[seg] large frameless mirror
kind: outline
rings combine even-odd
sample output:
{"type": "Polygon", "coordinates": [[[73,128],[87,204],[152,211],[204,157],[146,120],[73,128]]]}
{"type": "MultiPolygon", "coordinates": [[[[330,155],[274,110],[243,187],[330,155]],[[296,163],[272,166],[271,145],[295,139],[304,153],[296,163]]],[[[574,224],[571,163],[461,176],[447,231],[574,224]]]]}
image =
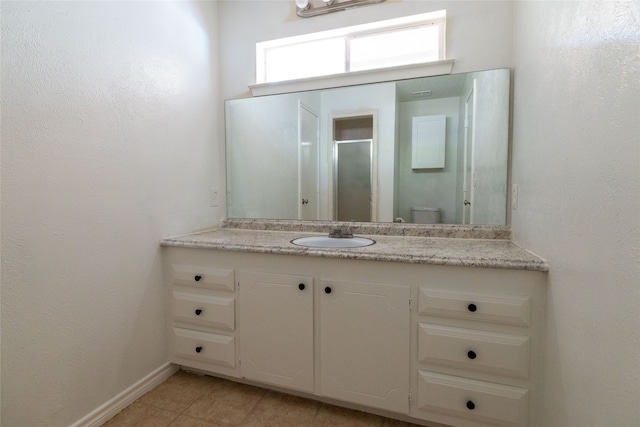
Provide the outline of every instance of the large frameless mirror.
{"type": "Polygon", "coordinates": [[[227,213],[228,218],[284,219],[505,225],[506,218],[510,69],[501,69],[338,88],[226,101],[227,213]]]}

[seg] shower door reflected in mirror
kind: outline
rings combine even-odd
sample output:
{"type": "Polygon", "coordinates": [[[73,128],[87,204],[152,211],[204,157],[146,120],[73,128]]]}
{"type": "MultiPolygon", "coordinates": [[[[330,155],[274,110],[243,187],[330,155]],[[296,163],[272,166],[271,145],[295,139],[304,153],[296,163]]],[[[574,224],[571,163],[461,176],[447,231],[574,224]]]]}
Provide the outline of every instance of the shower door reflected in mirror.
{"type": "Polygon", "coordinates": [[[299,101],[298,105],[299,121],[299,171],[298,175],[299,183],[299,209],[298,218],[302,220],[319,220],[319,122],[318,115],[299,101]]]}
{"type": "Polygon", "coordinates": [[[335,179],[336,209],[336,220],[341,221],[371,222],[371,196],[372,192],[371,175],[372,139],[367,140],[335,141],[335,165],[336,175],[335,179]]]}
{"type": "Polygon", "coordinates": [[[375,189],[373,183],[373,164],[374,152],[376,112],[369,114],[337,117],[332,122],[333,138],[334,201],[334,211],[333,218],[339,221],[348,221],[369,222],[374,220],[375,207],[373,202],[375,189]]]}

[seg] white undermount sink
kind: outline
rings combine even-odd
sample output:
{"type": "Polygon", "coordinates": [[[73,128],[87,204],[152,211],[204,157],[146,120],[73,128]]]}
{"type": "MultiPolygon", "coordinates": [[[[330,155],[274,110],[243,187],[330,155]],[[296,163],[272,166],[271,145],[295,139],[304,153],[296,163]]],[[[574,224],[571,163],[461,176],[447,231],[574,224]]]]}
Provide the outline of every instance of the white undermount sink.
{"type": "Polygon", "coordinates": [[[363,247],[375,244],[375,241],[367,238],[358,237],[340,238],[336,238],[324,236],[313,236],[311,237],[303,237],[292,240],[291,243],[300,246],[316,248],[354,248],[363,247]]]}

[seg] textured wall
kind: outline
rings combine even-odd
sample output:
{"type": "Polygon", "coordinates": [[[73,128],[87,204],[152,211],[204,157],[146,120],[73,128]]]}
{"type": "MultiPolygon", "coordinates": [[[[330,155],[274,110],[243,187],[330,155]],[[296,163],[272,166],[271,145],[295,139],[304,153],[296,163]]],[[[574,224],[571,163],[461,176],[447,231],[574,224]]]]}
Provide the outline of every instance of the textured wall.
{"type": "Polygon", "coordinates": [[[86,415],[166,362],[164,297],[159,240],[164,236],[210,226],[222,213],[209,207],[208,188],[222,181],[216,166],[223,164],[217,147],[219,106],[216,84],[217,56],[216,3],[159,2],[2,2],[2,17],[2,135],[2,426],[67,426],[86,415]]]}
{"type": "Polygon", "coordinates": [[[514,240],[548,260],[549,266],[543,426],[640,426],[640,144],[640,4],[636,2],[578,2],[516,2],[514,23],[515,95],[513,141],[513,181],[520,189],[518,210],[511,213],[514,240]]]}

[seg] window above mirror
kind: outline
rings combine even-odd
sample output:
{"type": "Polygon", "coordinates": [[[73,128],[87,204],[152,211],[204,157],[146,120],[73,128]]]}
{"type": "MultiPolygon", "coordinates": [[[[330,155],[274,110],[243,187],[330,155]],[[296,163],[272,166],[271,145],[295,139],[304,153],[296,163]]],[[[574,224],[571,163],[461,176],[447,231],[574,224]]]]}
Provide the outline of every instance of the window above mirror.
{"type": "Polygon", "coordinates": [[[256,44],[256,85],[332,75],[345,74],[394,67],[437,62],[445,59],[445,34],[446,10],[433,12],[349,27],[263,42],[256,44]]]}

